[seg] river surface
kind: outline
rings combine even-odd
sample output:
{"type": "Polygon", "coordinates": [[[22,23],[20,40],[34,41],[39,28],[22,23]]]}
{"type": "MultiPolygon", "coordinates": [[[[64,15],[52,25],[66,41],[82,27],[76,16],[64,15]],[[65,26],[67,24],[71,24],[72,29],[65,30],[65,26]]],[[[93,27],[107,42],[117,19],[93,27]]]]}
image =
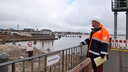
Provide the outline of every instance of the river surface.
{"type": "MultiPolygon", "coordinates": [[[[77,35],[72,35],[65,37],[61,37],[60,39],[56,40],[48,40],[36,41],[32,41],[32,47],[35,47],[41,50],[45,50],[50,49],[50,51],[55,51],[64,49],[76,46],[78,46],[81,41],[85,40],[88,36],[89,35],[81,35],[81,37],[80,37],[77,35]]],[[[28,45],[28,41],[23,41],[25,42],[16,42],[15,44],[16,46],[20,46],[19,45],[23,47],[27,47],[28,45]]],[[[118,39],[125,39],[125,36],[118,36],[118,39]]],[[[9,45],[15,45],[13,43],[6,43],[9,45]]]]}

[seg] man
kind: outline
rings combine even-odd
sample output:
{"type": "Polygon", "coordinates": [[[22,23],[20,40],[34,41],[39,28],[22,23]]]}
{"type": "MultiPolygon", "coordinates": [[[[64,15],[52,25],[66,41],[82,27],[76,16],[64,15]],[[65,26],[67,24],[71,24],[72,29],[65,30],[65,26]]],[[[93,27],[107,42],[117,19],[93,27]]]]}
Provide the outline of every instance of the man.
{"type": "Polygon", "coordinates": [[[108,49],[109,37],[109,33],[108,32],[103,26],[100,22],[98,18],[94,18],[93,20],[92,18],[92,27],[93,27],[89,37],[79,44],[82,45],[80,46],[87,44],[88,44],[88,48],[87,57],[90,57],[92,62],[92,66],[94,70],[94,72],[103,72],[103,64],[102,64],[97,67],[96,66],[94,60],[94,58],[101,56],[101,58],[103,58],[108,55],[108,49]]]}

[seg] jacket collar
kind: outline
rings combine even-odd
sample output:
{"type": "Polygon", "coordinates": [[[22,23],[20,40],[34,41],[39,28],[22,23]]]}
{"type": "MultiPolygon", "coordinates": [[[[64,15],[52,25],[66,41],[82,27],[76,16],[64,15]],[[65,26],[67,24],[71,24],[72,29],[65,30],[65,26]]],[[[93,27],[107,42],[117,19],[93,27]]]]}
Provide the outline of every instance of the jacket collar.
{"type": "Polygon", "coordinates": [[[104,26],[102,25],[101,23],[98,28],[102,27],[101,28],[104,26]]]}

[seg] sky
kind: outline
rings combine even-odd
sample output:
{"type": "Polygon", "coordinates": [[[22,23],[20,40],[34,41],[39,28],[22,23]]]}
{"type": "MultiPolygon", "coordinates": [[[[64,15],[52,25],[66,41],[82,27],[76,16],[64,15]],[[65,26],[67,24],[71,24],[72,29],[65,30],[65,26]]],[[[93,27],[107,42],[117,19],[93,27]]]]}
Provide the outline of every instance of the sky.
{"type": "MultiPolygon", "coordinates": [[[[53,31],[62,31],[79,32],[90,32],[91,30],[91,19],[98,17],[103,25],[104,25],[109,32],[110,33],[114,33],[114,14],[111,9],[111,0],[0,0],[0,28],[5,29],[9,28],[18,29],[18,25],[19,25],[19,29],[30,28],[41,30],[44,29],[50,29],[53,31]]],[[[125,34],[126,21],[125,17],[125,12],[119,13],[118,14],[118,33],[121,34],[125,34]]]]}

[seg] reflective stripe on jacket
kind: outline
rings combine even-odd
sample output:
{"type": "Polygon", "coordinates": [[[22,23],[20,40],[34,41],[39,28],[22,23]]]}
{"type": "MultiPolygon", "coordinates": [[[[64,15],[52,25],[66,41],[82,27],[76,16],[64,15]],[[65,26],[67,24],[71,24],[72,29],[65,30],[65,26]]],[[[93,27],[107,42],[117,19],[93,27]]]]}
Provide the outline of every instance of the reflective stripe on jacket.
{"type": "Polygon", "coordinates": [[[85,41],[88,45],[88,56],[94,58],[102,54],[103,55],[107,55],[108,53],[108,48],[109,38],[110,36],[108,32],[103,26],[101,23],[97,30],[93,31],[90,33],[90,37],[85,40],[85,41]]]}

